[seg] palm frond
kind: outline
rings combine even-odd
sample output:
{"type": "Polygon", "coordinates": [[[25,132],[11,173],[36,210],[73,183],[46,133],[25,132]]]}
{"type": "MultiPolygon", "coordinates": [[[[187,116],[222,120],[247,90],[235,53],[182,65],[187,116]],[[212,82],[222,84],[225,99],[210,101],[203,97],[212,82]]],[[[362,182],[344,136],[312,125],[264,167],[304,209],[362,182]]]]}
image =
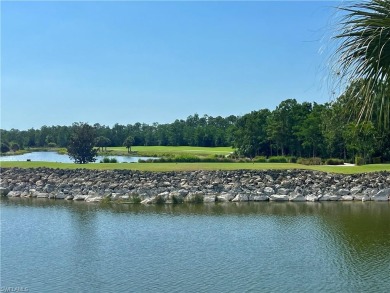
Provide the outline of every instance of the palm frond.
{"type": "Polygon", "coordinates": [[[364,81],[355,97],[351,96],[355,101],[353,106],[359,108],[359,115],[358,120],[367,119],[371,119],[374,113],[379,117],[380,125],[386,128],[390,125],[389,121],[390,117],[390,47],[390,1],[386,0],[373,0],[351,5],[339,8],[346,13],[341,22],[342,29],[334,38],[341,40],[340,45],[336,51],[337,61],[337,65],[340,78],[350,83],[357,80],[364,81]],[[363,100],[357,97],[363,97],[363,100]]]}

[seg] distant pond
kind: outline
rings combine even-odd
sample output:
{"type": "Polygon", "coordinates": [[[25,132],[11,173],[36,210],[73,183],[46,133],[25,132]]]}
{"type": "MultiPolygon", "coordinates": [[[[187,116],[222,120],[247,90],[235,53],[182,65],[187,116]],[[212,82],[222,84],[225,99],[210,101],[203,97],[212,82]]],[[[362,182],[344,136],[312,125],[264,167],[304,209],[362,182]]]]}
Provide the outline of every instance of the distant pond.
{"type": "MultiPolygon", "coordinates": [[[[29,160],[34,161],[55,162],[66,163],[73,163],[73,162],[68,155],[60,154],[56,152],[45,152],[41,151],[39,152],[34,152],[18,155],[4,156],[0,157],[0,161],[25,161],[29,160]]],[[[98,163],[105,157],[111,158],[115,158],[118,163],[135,163],[140,160],[155,159],[150,157],[140,157],[132,156],[134,157],[126,156],[98,156],[96,162],[98,163]]]]}

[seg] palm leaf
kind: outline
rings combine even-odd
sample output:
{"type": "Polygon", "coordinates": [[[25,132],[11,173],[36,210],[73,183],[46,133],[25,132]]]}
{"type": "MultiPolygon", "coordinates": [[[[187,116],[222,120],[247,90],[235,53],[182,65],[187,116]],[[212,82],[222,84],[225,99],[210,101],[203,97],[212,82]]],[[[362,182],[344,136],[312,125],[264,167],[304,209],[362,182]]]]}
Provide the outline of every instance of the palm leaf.
{"type": "Polygon", "coordinates": [[[356,4],[352,4],[339,8],[346,13],[341,22],[342,29],[335,38],[341,40],[340,45],[336,51],[338,71],[340,74],[341,79],[351,83],[357,80],[364,81],[355,96],[350,96],[353,102],[351,104],[355,109],[359,109],[358,121],[365,119],[370,120],[374,113],[378,118],[378,126],[388,128],[389,124],[390,108],[390,1],[386,0],[372,0],[356,4]]]}

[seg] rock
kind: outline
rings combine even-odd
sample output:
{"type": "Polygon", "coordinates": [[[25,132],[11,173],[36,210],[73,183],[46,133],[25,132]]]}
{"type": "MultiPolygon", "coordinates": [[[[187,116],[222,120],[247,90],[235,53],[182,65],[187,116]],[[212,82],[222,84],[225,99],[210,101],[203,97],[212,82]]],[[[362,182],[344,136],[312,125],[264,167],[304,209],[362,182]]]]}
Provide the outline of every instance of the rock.
{"type": "Polygon", "coordinates": [[[20,197],[21,193],[20,191],[11,191],[9,192],[8,192],[7,196],[10,197],[20,197]]]}
{"type": "Polygon", "coordinates": [[[388,188],[386,189],[380,190],[378,193],[373,196],[372,195],[372,200],[377,201],[387,201],[389,200],[390,192],[390,188],[388,188]]]}
{"type": "Polygon", "coordinates": [[[306,201],[315,202],[313,201],[318,201],[318,199],[317,195],[313,194],[310,194],[306,196],[306,201]]]}
{"type": "Polygon", "coordinates": [[[89,196],[85,195],[77,194],[79,195],[74,195],[73,200],[76,201],[82,201],[87,200],[85,199],[89,196]]]}
{"type": "Polygon", "coordinates": [[[350,201],[354,200],[354,196],[350,195],[343,195],[345,196],[341,196],[340,200],[343,201],[350,201]]]}
{"type": "Polygon", "coordinates": [[[277,190],[277,194],[283,195],[287,195],[290,191],[289,189],[284,188],[280,188],[277,190]]]}
{"type": "Polygon", "coordinates": [[[216,196],[214,195],[206,195],[205,197],[204,195],[203,202],[206,203],[215,202],[216,196]]]}
{"type": "Polygon", "coordinates": [[[332,194],[332,195],[329,196],[329,201],[338,201],[341,197],[342,196],[332,194]]]}
{"type": "Polygon", "coordinates": [[[269,196],[269,200],[272,201],[287,201],[289,200],[289,196],[284,194],[273,194],[269,196]]]}
{"type": "Polygon", "coordinates": [[[145,198],[145,199],[141,201],[141,204],[153,204],[154,198],[145,198]]]}
{"type": "Polygon", "coordinates": [[[306,201],[306,197],[304,195],[300,194],[293,194],[289,196],[289,201],[297,202],[301,202],[306,201]]]}
{"type": "Polygon", "coordinates": [[[44,192],[49,193],[54,191],[55,187],[54,185],[50,184],[46,184],[44,188],[43,189],[44,192]]]}
{"type": "Polygon", "coordinates": [[[86,200],[84,201],[89,202],[99,202],[104,198],[101,196],[93,196],[95,197],[90,197],[86,198],[86,200]]]}
{"type": "Polygon", "coordinates": [[[336,192],[336,196],[337,195],[341,196],[348,195],[351,193],[350,190],[346,189],[340,189],[336,192]]]}
{"type": "Polygon", "coordinates": [[[263,191],[266,195],[271,195],[275,193],[274,189],[270,187],[265,187],[263,191]]]}
{"type": "Polygon", "coordinates": [[[326,193],[324,194],[323,194],[320,196],[318,198],[319,201],[329,201],[331,197],[331,195],[327,193],[326,193]]]}
{"type": "Polygon", "coordinates": [[[233,200],[234,198],[233,194],[225,192],[221,193],[221,194],[217,196],[217,201],[224,202],[233,200]]]}
{"type": "Polygon", "coordinates": [[[362,186],[359,185],[359,186],[352,187],[350,191],[352,195],[355,195],[362,192],[362,186]]]}
{"type": "Polygon", "coordinates": [[[361,193],[359,194],[355,194],[354,196],[354,200],[357,201],[369,201],[371,200],[370,196],[366,195],[368,194],[363,194],[361,193]]]}
{"type": "Polygon", "coordinates": [[[63,192],[59,192],[55,194],[55,199],[65,199],[66,197],[66,196],[63,192]]]}
{"type": "Polygon", "coordinates": [[[266,195],[254,195],[253,197],[253,201],[268,201],[269,199],[270,198],[266,195]]]}
{"type": "Polygon", "coordinates": [[[36,198],[48,198],[49,196],[49,194],[44,192],[40,192],[36,194],[36,198]]]}
{"type": "Polygon", "coordinates": [[[232,202],[242,202],[249,201],[248,195],[241,193],[237,194],[232,200],[232,202]]]}
{"type": "Polygon", "coordinates": [[[178,172],[165,172],[157,173],[140,171],[122,170],[102,171],[81,169],[73,170],[66,170],[43,168],[35,169],[3,168],[0,180],[0,196],[20,197],[63,198],[90,201],[98,201],[101,196],[107,196],[113,199],[131,200],[131,194],[136,194],[142,201],[156,203],[186,201],[190,202],[225,201],[265,201],[271,197],[273,201],[286,200],[297,201],[308,200],[319,201],[334,200],[369,200],[384,201],[389,200],[390,178],[390,172],[379,172],[355,175],[329,174],[317,171],[299,170],[206,171],[178,172]]]}
{"type": "Polygon", "coordinates": [[[0,187],[0,196],[7,196],[10,191],[8,188],[4,187],[0,187]]]}
{"type": "Polygon", "coordinates": [[[73,200],[73,195],[67,195],[65,198],[65,200],[73,200]]]}

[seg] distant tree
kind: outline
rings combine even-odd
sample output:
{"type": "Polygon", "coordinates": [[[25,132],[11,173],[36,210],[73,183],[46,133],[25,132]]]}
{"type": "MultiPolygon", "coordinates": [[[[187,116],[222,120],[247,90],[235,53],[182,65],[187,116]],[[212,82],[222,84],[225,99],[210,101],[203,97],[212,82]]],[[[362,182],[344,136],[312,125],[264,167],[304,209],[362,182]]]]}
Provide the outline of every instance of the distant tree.
{"type": "Polygon", "coordinates": [[[100,136],[96,138],[95,142],[95,146],[98,147],[98,151],[103,151],[103,149],[107,150],[107,146],[109,146],[111,142],[112,141],[108,138],[103,136],[100,136]]]}
{"type": "Polygon", "coordinates": [[[95,138],[95,129],[87,123],[73,123],[67,149],[69,157],[76,163],[84,164],[90,162],[95,162],[97,154],[97,149],[94,148],[95,138]]]}
{"type": "Polygon", "coordinates": [[[10,149],[14,152],[18,151],[20,148],[19,144],[15,142],[11,142],[10,145],[10,149]]]}
{"type": "Polygon", "coordinates": [[[7,142],[3,142],[1,143],[1,147],[0,149],[1,153],[5,153],[10,151],[10,150],[9,146],[7,142]]]}
{"type": "Polygon", "coordinates": [[[270,144],[267,138],[267,132],[266,128],[268,119],[270,115],[270,111],[266,109],[263,109],[258,111],[254,111],[241,117],[237,122],[236,128],[234,132],[234,139],[233,146],[237,149],[239,154],[249,157],[254,157],[258,155],[269,155],[270,144]]]}
{"type": "Polygon", "coordinates": [[[131,150],[132,144],[133,146],[135,139],[134,141],[134,137],[130,136],[129,136],[125,139],[124,143],[123,143],[126,148],[127,148],[128,152],[128,154],[131,150]]]}

